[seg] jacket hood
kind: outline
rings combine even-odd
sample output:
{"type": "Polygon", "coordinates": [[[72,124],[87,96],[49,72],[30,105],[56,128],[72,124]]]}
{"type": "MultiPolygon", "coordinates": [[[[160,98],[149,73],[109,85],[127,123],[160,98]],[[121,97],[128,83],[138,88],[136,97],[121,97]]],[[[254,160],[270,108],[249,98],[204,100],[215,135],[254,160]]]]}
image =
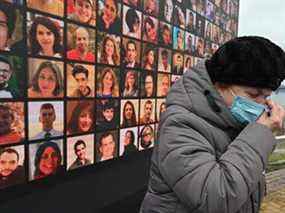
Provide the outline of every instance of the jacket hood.
{"type": "Polygon", "coordinates": [[[241,124],[238,123],[231,114],[229,109],[225,103],[222,97],[215,88],[209,76],[205,66],[205,60],[200,61],[196,67],[187,72],[185,72],[181,78],[173,84],[167,96],[166,102],[166,106],[177,105],[184,108],[202,118],[213,125],[218,127],[222,129],[232,129],[239,132],[242,128],[241,124]]]}

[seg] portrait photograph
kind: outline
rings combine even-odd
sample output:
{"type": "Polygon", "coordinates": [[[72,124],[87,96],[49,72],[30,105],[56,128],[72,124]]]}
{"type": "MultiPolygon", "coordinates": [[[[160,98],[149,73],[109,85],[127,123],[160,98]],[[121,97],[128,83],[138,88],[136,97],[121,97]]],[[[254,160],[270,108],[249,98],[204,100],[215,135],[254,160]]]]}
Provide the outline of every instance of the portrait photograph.
{"type": "Polygon", "coordinates": [[[188,54],[194,55],[195,53],[196,37],[195,35],[190,33],[186,31],[185,36],[185,49],[188,54]]]}
{"type": "Polygon", "coordinates": [[[25,119],[24,102],[1,102],[0,105],[0,145],[19,143],[23,142],[25,137],[25,119]]]}
{"type": "Polygon", "coordinates": [[[204,35],[205,39],[210,40],[212,40],[212,23],[206,20],[205,23],[205,37],[204,35]]]}
{"type": "Polygon", "coordinates": [[[23,16],[19,9],[17,9],[11,4],[9,4],[4,2],[0,4],[0,14],[1,12],[0,21],[1,22],[0,29],[0,51],[8,51],[20,53],[23,53],[24,42],[23,37],[23,16]]]}
{"type": "Polygon", "coordinates": [[[205,12],[205,4],[206,0],[196,0],[196,12],[203,16],[204,16],[205,12]]]}
{"type": "Polygon", "coordinates": [[[167,23],[172,23],[173,12],[174,6],[173,0],[160,0],[160,16],[163,20],[169,22],[167,23]]]}
{"type": "Polygon", "coordinates": [[[119,120],[120,116],[119,111],[119,100],[117,99],[97,99],[96,102],[96,131],[100,131],[100,132],[108,130],[112,130],[118,128],[119,126],[119,120]]]}
{"type": "Polygon", "coordinates": [[[139,11],[133,8],[124,5],[123,10],[123,34],[126,36],[133,37],[131,38],[141,39],[141,35],[142,19],[142,13],[139,11]]]}
{"type": "Polygon", "coordinates": [[[33,102],[28,102],[28,106],[29,138],[31,140],[36,140],[41,139],[48,140],[51,138],[63,136],[64,122],[64,105],[63,101],[35,101],[33,102]]]}
{"type": "Polygon", "coordinates": [[[159,0],[143,0],[144,4],[144,12],[150,15],[154,16],[158,16],[159,4],[159,0]]]}
{"type": "Polygon", "coordinates": [[[95,104],[93,100],[73,100],[71,101],[67,101],[66,116],[66,127],[67,135],[80,134],[86,134],[90,132],[93,132],[95,127],[94,104],[95,104]]]}
{"type": "Polygon", "coordinates": [[[157,66],[157,50],[156,46],[147,43],[143,43],[142,48],[143,48],[142,62],[142,67],[144,70],[151,71],[155,71],[157,66]]]}
{"type": "Polygon", "coordinates": [[[64,1],[56,0],[26,0],[27,2],[27,7],[32,8],[30,9],[40,10],[38,11],[49,13],[53,15],[59,16],[63,16],[64,14],[64,1]]]}
{"type": "Polygon", "coordinates": [[[97,26],[99,30],[99,31],[103,31],[108,32],[112,34],[120,34],[121,32],[121,4],[116,1],[118,0],[98,0],[98,9],[97,26]]]}
{"type": "Polygon", "coordinates": [[[67,67],[66,77],[67,79],[67,95],[68,97],[81,98],[85,98],[94,97],[95,95],[95,66],[90,64],[70,63],[68,63],[66,67],[67,67]]]}
{"type": "Polygon", "coordinates": [[[137,99],[122,99],[121,102],[120,124],[120,127],[123,128],[133,127],[138,125],[139,117],[139,100],[137,99]]]}
{"type": "Polygon", "coordinates": [[[185,39],[185,31],[177,27],[173,27],[173,47],[174,49],[184,51],[185,39]]]}
{"type": "Polygon", "coordinates": [[[141,46],[141,42],[131,39],[124,37],[122,42],[123,48],[121,52],[123,66],[127,68],[140,68],[140,58],[141,46]]]}
{"type": "Polygon", "coordinates": [[[178,52],[173,52],[172,67],[172,74],[176,74],[180,75],[183,74],[183,69],[184,57],[182,53],[178,52]]]}
{"type": "Polygon", "coordinates": [[[29,12],[27,14],[27,39],[28,51],[31,56],[46,56],[51,57],[62,58],[64,49],[63,44],[64,44],[63,39],[64,22],[58,19],[53,18],[29,12]]]}
{"type": "Polygon", "coordinates": [[[143,40],[149,42],[153,43],[157,43],[158,37],[158,21],[157,19],[153,17],[148,15],[144,15],[143,18],[143,29],[142,27],[143,35],[143,40]]]}
{"type": "Polygon", "coordinates": [[[156,106],[156,122],[159,122],[161,118],[162,113],[166,111],[166,99],[164,98],[159,98],[155,101],[157,101],[156,106]]]}
{"type": "Polygon", "coordinates": [[[139,94],[140,72],[130,69],[125,69],[122,73],[121,71],[121,76],[122,76],[120,81],[121,85],[121,97],[126,98],[134,98],[138,97],[139,94]]]}
{"type": "Polygon", "coordinates": [[[96,96],[100,98],[110,98],[119,97],[119,69],[117,68],[105,66],[97,66],[97,72],[96,87],[97,89],[96,96]]]}
{"type": "Polygon", "coordinates": [[[173,15],[173,24],[180,27],[180,28],[185,29],[186,21],[186,12],[185,8],[180,6],[181,5],[176,5],[174,6],[173,15]]]}
{"type": "Polygon", "coordinates": [[[1,75],[0,82],[0,101],[2,98],[9,99],[16,99],[21,98],[25,96],[25,91],[22,89],[26,87],[26,79],[25,72],[23,72],[24,63],[24,59],[15,55],[9,55],[5,53],[0,53],[0,77],[1,75]]]}
{"type": "Polygon", "coordinates": [[[67,29],[67,44],[66,55],[67,59],[79,61],[83,61],[93,63],[95,63],[96,59],[95,50],[96,38],[95,33],[95,29],[77,25],[73,24],[68,24],[67,29]]]}
{"type": "Polygon", "coordinates": [[[172,25],[160,21],[159,28],[159,43],[162,47],[163,46],[167,47],[172,48],[172,25]]]}
{"type": "Polygon", "coordinates": [[[196,13],[193,11],[189,9],[187,9],[186,12],[186,30],[190,31],[191,33],[195,33],[196,23],[196,13]]]}
{"type": "Polygon", "coordinates": [[[28,58],[28,71],[29,76],[28,87],[27,93],[29,98],[63,98],[64,94],[64,63],[60,61],[56,61],[44,59],[34,58],[28,58]]]}
{"type": "Polygon", "coordinates": [[[188,72],[186,71],[191,71],[192,67],[193,69],[194,63],[194,56],[188,55],[184,55],[184,69],[183,73],[188,72]]]}
{"type": "Polygon", "coordinates": [[[89,25],[94,26],[96,25],[96,0],[70,0],[72,1],[67,1],[67,7],[72,7],[73,9],[72,11],[68,11],[67,13],[67,17],[71,20],[75,21],[80,23],[89,25]]]}
{"type": "Polygon", "coordinates": [[[204,39],[202,37],[198,37],[197,35],[196,40],[196,56],[200,57],[204,57],[204,39]]]}
{"type": "Polygon", "coordinates": [[[205,14],[206,18],[210,20],[211,21],[215,20],[214,19],[214,4],[209,0],[207,0],[206,3],[206,10],[205,14]]]}
{"type": "Polygon", "coordinates": [[[114,130],[116,131],[107,131],[102,133],[98,133],[96,136],[96,162],[102,162],[104,161],[113,159],[118,157],[119,145],[118,130],[114,130]]]}
{"type": "Polygon", "coordinates": [[[156,96],[156,73],[150,72],[144,72],[142,73],[141,74],[141,91],[140,96],[146,98],[148,98],[156,96]]]}
{"type": "Polygon", "coordinates": [[[63,149],[63,140],[50,140],[45,142],[35,143],[29,144],[29,180],[36,180],[44,178],[51,176],[62,174],[65,170],[63,164],[64,160],[63,149]]]}
{"type": "Polygon", "coordinates": [[[171,84],[171,78],[170,74],[164,73],[158,73],[157,76],[157,97],[166,97],[170,88],[171,84]]]}
{"type": "Polygon", "coordinates": [[[141,151],[147,149],[148,149],[154,146],[155,130],[155,125],[153,124],[147,124],[139,127],[139,139],[138,137],[139,149],[141,151]]]}
{"type": "Polygon", "coordinates": [[[199,36],[204,37],[205,23],[205,18],[202,16],[198,14],[197,13],[196,20],[196,34],[199,36]]]}
{"type": "Polygon", "coordinates": [[[144,124],[148,124],[156,122],[155,121],[155,99],[141,99],[140,102],[140,119],[139,121],[140,125],[144,124]]]}
{"type": "Polygon", "coordinates": [[[163,72],[165,72],[170,73],[171,71],[171,67],[172,55],[171,50],[164,48],[159,48],[158,57],[158,71],[163,72]]]}
{"type": "Polygon", "coordinates": [[[0,147],[0,189],[3,189],[7,187],[24,183],[26,179],[25,158],[25,152],[24,145],[20,145],[18,146],[12,146],[0,147]]]}
{"type": "Polygon", "coordinates": [[[98,42],[97,51],[97,62],[99,63],[111,65],[115,66],[119,66],[120,64],[120,58],[121,54],[120,53],[120,49],[121,37],[114,35],[108,34],[103,32],[99,32],[97,35],[98,42]]]}
{"type": "Polygon", "coordinates": [[[92,165],[94,162],[94,134],[87,134],[89,135],[84,135],[73,137],[68,137],[67,140],[66,144],[67,156],[67,170],[72,170],[92,165]]]}
{"type": "Polygon", "coordinates": [[[119,155],[121,156],[125,156],[130,154],[135,153],[138,151],[138,128],[136,127],[132,127],[134,128],[130,128],[122,129],[120,131],[120,142],[119,155]]]}

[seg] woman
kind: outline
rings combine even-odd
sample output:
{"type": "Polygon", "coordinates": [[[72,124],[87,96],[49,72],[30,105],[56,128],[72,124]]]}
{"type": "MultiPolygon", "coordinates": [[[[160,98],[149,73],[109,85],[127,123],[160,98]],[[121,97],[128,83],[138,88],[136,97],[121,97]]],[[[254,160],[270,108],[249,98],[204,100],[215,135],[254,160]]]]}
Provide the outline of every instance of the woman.
{"type": "Polygon", "coordinates": [[[116,1],[114,0],[105,0],[104,3],[104,7],[102,13],[98,18],[98,29],[101,31],[107,31],[111,33],[117,34],[121,32],[121,23],[120,19],[117,14],[118,14],[119,9],[116,1]]]}
{"type": "Polygon", "coordinates": [[[38,179],[43,178],[50,175],[55,175],[53,174],[59,173],[62,168],[61,165],[62,157],[60,149],[56,143],[52,141],[48,141],[41,144],[37,150],[35,156],[34,166],[35,165],[34,179],[38,179]]]}
{"type": "Polygon", "coordinates": [[[106,36],[103,41],[102,46],[102,53],[100,59],[100,63],[108,64],[113,65],[119,65],[120,63],[120,56],[118,50],[118,46],[117,48],[116,42],[112,37],[108,36],[106,36]]]}
{"type": "Polygon", "coordinates": [[[135,137],[134,132],[131,130],[127,130],[125,133],[124,139],[123,144],[124,142],[124,151],[122,155],[125,155],[130,153],[133,152],[137,151],[137,147],[134,145],[135,137]]]}
{"type": "Polygon", "coordinates": [[[107,67],[103,69],[101,73],[99,82],[99,87],[97,91],[97,96],[100,97],[106,98],[113,97],[117,97],[119,96],[118,81],[115,73],[111,68],[107,67]]]}
{"type": "Polygon", "coordinates": [[[162,102],[159,108],[159,116],[157,120],[158,122],[161,118],[162,113],[166,111],[166,103],[164,102],[162,102]]]}
{"type": "Polygon", "coordinates": [[[30,52],[33,55],[38,55],[54,57],[62,57],[62,52],[61,37],[59,29],[55,22],[50,19],[46,17],[36,17],[33,23],[29,32],[29,36],[30,52]]]}
{"type": "Polygon", "coordinates": [[[152,97],[154,94],[154,78],[151,74],[147,74],[145,77],[144,82],[144,88],[143,88],[141,96],[144,97],[152,97]]]}
{"type": "Polygon", "coordinates": [[[67,125],[67,132],[68,134],[72,134],[83,133],[91,131],[94,129],[94,119],[93,106],[92,102],[88,101],[83,101],[85,102],[79,102],[77,106],[76,106],[71,114],[71,117],[67,125]]]}
{"type": "Polygon", "coordinates": [[[147,49],[144,55],[144,61],[143,65],[144,64],[143,68],[147,70],[154,70],[155,66],[154,68],[155,64],[155,54],[154,49],[147,49]]]}
{"type": "Polygon", "coordinates": [[[126,35],[132,37],[139,39],[140,39],[141,36],[140,21],[141,23],[140,19],[139,15],[138,15],[136,10],[132,8],[131,8],[127,10],[125,18],[125,21],[128,28],[128,33],[127,31],[126,35]]]}
{"type": "Polygon", "coordinates": [[[184,41],[183,36],[184,38],[183,33],[181,30],[177,30],[177,38],[176,36],[177,42],[177,49],[180,50],[184,50],[184,41]]]}
{"type": "MultiPolygon", "coordinates": [[[[74,0],[74,12],[68,16],[71,19],[85,24],[94,25],[96,24],[95,13],[94,14],[95,8],[95,1],[91,0],[74,0]]],[[[71,4],[71,2],[67,2],[70,4],[71,4]]]]}
{"type": "Polygon", "coordinates": [[[144,149],[151,147],[153,144],[154,131],[152,127],[152,126],[149,125],[145,125],[142,129],[140,133],[140,138],[141,138],[140,142],[140,146],[144,149]]]}
{"type": "Polygon", "coordinates": [[[31,85],[29,89],[28,90],[28,96],[32,98],[56,98],[63,97],[63,86],[64,88],[63,78],[60,69],[57,64],[53,63],[49,61],[45,61],[40,64],[31,81],[31,85]]]}
{"type": "Polygon", "coordinates": [[[123,117],[122,121],[121,128],[124,128],[133,126],[137,125],[137,121],[135,112],[135,108],[132,102],[131,101],[127,101],[124,106],[123,109],[123,117]]]}
{"type": "Polygon", "coordinates": [[[183,73],[187,71],[190,71],[193,66],[193,64],[191,56],[190,56],[186,58],[186,60],[183,73]]]}
{"type": "Polygon", "coordinates": [[[146,41],[156,43],[157,37],[156,27],[154,22],[152,18],[148,17],[147,16],[144,20],[144,28],[143,26],[144,34],[143,39],[146,41]]]}
{"type": "Polygon", "coordinates": [[[122,93],[123,97],[137,97],[138,95],[138,87],[137,76],[136,72],[132,70],[129,70],[126,72],[124,84],[124,89],[122,93]]]}

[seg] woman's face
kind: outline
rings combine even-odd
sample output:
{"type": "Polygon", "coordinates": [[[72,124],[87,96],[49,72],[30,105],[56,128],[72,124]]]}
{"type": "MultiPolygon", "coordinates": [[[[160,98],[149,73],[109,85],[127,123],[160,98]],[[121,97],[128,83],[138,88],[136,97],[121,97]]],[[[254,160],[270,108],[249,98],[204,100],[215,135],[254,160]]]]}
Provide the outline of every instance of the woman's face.
{"type": "Polygon", "coordinates": [[[129,132],[126,132],[125,136],[124,145],[125,146],[129,145],[131,142],[132,137],[131,132],[127,131],[129,132]]]}
{"type": "Polygon", "coordinates": [[[125,118],[128,120],[130,120],[132,117],[134,113],[132,106],[129,104],[128,103],[125,107],[124,114],[125,114],[125,118]]]}
{"type": "Polygon", "coordinates": [[[107,57],[111,57],[113,56],[115,47],[113,41],[109,39],[108,39],[105,44],[105,50],[107,57]]]}
{"type": "Polygon", "coordinates": [[[76,0],[75,3],[75,12],[80,22],[84,23],[88,23],[92,17],[92,7],[88,0],[76,0]]]}
{"type": "Polygon", "coordinates": [[[145,84],[145,88],[146,96],[149,97],[152,95],[153,91],[153,79],[152,77],[148,75],[147,77],[146,75],[145,84]]]}
{"type": "Polygon", "coordinates": [[[154,12],[155,12],[156,8],[156,4],[155,0],[148,0],[147,3],[147,5],[146,6],[149,11],[154,12]]]}
{"type": "Polygon", "coordinates": [[[160,107],[160,113],[165,112],[166,111],[166,107],[165,103],[162,103],[160,107]]]}
{"type": "Polygon", "coordinates": [[[109,72],[107,72],[104,77],[103,80],[103,88],[111,91],[113,84],[114,79],[113,78],[112,74],[109,72]]]}
{"type": "Polygon", "coordinates": [[[135,81],[135,77],[133,73],[129,73],[127,76],[127,83],[130,87],[134,87],[135,81]]]}
{"type": "Polygon", "coordinates": [[[43,52],[44,52],[53,48],[55,40],[55,36],[53,32],[43,25],[39,24],[38,25],[36,31],[36,38],[43,52]]]}
{"type": "Polygon", "coordinates": [[[53,147],[47,147],[42,154],[39,165],[39,168],[40,172],[46,176],[49,175],[54,174],[59,166],[59,157],[53,147]]]}
{"type": "Polygon", "coordinates": [[[152,138],[152,132],[150,128],[146,127],[143,132],[142,134],[143,138],[143,141],[146,142],[150,143],[152,138]]]}
{"type": "Polygon", "coordinates": [[[183,48],[183,38],[182,33],[180,30],[177,35],[177,44],[178,48],[181,48],[179,49],[183,48]]]}
{"type": "Polygon", "coordinates": [[[78,127],[79,125],[79,130],[83,131],[81,132],[86,132],[90,130],[92,126],[93,122],[93,119],[89,110],[84,110],[80,113],[78,123],[79,121],[78,127]]]}
{"type": "Polygon", "coordinates": [[[53,93],[56,87],[57,82],[56,81],[56,77],[54,73],[50,67],[46,67],[41,70],[38,79],[38,84],[40,92],[43,97],[53,96],[53,93]]]}
{"type": "Polygon", "coordinates": [[[105,6],[103,11],[103,15],[106,21],[110,23],[111,23],[115,20],[117,12],[116,6],[115,4],[115,0],[105,0],[105,6]]]}
{"type": "Polygon", "coordinates": [[[156,32],[155,27],[151,28],[153,27],[148,23],[147,22],[145,28],[146,26],[147,39],[148,37],[151,41],[155,41],[156,39],[156,32]]]}
{"type": "Polygon", "coordinates": [[[154,51],[150,50],[147,55],[147,62],[151,65],[155,64],[154,63],[154,51]]]}

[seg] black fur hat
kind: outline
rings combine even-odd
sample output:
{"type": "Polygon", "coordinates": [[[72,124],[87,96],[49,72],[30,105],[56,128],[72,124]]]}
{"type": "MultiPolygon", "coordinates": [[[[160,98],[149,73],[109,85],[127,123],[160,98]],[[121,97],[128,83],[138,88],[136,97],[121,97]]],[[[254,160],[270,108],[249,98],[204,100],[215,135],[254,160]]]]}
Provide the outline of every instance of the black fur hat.
{"type": "Polygon", "coordinates": [[[255,36],[247,36],[243,37],[238,37],[231,40],[222,45],[213,55],[209,60],[206,60],[206,68],[213,83],[218,82],[229,84],[233,84],[263,88],[267,88],[275,90],[281,85],[281,81],[285,79],[285,53],[281,48],[266,38],[255,36]]]}

